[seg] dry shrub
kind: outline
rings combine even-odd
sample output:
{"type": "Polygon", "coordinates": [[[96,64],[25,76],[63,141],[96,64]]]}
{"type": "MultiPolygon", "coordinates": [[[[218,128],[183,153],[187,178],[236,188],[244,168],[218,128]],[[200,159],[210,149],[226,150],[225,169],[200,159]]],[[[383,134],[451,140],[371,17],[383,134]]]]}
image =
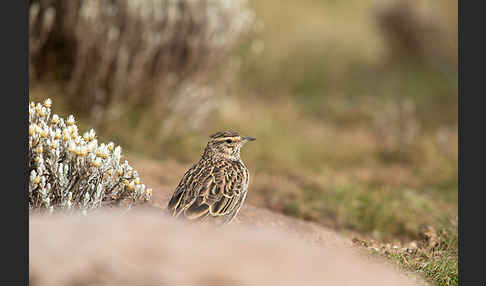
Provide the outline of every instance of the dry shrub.
{"type": "Polygon", "coordinates": [[[144,203],[150,199],[153,190],[147,188],[141,183],[138,173],[130,166],[126,160],[122,161],[121,146],[115,146],[114,142],[98,144],[94,130],[92,129],[81,136],[78,132],[78,128],[72,115],[65,120],[56,114],[51,114],[51,100],[47,99],[43,104],[31,102],[29,106],[29,147],[28,154],[29,188],[28,200],[29,210],[66,210],[78,208],[88,211],[104,206],[124,205],[129,207],[133,204],[144,203]]]}
{"type": "MultiPolygon", "coordinates": [[[[385,39],[389,43],[390,58],[393,62],[412,61],[423,64],[437,66],[442,69],[449,70],[457,70],[457,57],[453,55],[458,51],[449,45],[448,33],[443,13],[439,11],[440,8],[428,1],[414,0],[375,0],[375,12],[377,24],[382,32],[385,39]]],[[[454,1],[450,1],[443,4],[446,5],[457,5],[454,1]]]]}
{"type": "MultiPolygon", "coordinates": [[[[106,1],[88,0],[34,0],[29,2],[30,16],[30,63],[32,80],[44,79],[45,75],[55,73],[56,78],[61,77],[67,81],[67,95],[72,106],[98,124],[107,120],[115,120],[127,115],[129,111],[146,111],[150,107],[161,117],[176,116],[196,121],[210,110],[207,103],[213,92],[204,88],[216,67],[227,58],[228,53],[241,35],[251,31],[254,15],[247,7],[244,0],[225,1],[221,0],[149,0],[145,1],[131,0],[106,1]],[[184,108],[179,108],[180,100],[184,101],[184,108]],[[175,107],[178,111],[169,113],[175,107]],[[194,96],[186,96],[189,91],[194,96]]],[[[174,123],[168,123],[167,128],[173,127],[174,123]]]]}

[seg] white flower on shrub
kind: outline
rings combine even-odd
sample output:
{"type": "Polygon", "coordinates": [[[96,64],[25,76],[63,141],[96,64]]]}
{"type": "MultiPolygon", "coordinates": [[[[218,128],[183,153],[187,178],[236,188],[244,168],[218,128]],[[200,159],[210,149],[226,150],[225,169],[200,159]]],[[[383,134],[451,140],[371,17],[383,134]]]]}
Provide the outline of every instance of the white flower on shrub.
{"type": "Polygon", "coordinates": [[[141,184],[137,171],[132,168],[126,160],[121,163],[121,147],[116,145],[112,142],[98,144],[94,130],[92,129],[82,135],[78,134],[75,118],[72,114],[65,120],[56,114],[51,115],[51,99],[46,99],[43,104],[31,102],[29,106],[29,210],[38,209],[50,210],[79,208],[85,211],[107,205],[122,205],[127,206],[148,201],[151,197],[152,191],[141,184]]]}

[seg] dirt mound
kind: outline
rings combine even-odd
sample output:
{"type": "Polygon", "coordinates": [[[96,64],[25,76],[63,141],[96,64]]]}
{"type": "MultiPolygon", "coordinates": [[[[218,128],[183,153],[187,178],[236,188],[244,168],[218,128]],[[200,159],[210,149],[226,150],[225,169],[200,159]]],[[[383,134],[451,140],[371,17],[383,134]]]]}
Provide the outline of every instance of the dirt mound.
{"type": "MultiPolygon", "coordinates": [[[[362,256],[345,246],[313,245],[277,229],[245,224],[243,215],[238,224],[216,229],[208,226],[188,225],[167,217],[160,211],[154,208],[135,210],[123,215],[117,212],[103,212],[89,216],[75,215],[30,216],[30,285],[183,285],[414,285],[413,281],[384,264],[362,256]]],[[[304,230],[306,226],[296,226],[295,231],[304,230]]]]}

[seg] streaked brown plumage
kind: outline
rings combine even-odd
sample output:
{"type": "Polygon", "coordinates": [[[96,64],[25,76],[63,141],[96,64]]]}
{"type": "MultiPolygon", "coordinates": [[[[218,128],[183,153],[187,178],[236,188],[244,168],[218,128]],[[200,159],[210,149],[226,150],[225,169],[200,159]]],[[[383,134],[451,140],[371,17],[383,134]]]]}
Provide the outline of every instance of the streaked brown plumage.
{"type": "Polygon", "coordinates": [[[184,175],[171,198],[168,207],[169,212],[172,216],[181,217],[192,220],[205,220],[209,218],[216,219],[224,223],[228,223],[232,221],[240,209],[246,197],[249,183],[249,172],[240,157],[240,149],[246,142],[255,140],[255,138],[242,136],[233,131],[222,131],[210,136],[209,141],[199,162],[190,168],[184,175]]]}

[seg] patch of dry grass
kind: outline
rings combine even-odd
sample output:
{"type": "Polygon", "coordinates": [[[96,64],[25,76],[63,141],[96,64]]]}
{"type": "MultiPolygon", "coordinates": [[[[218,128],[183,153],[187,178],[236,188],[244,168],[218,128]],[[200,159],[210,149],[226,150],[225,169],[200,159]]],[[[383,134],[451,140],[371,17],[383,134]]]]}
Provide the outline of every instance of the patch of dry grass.
{"type": "Polygon", "coordinates": [[[442,225],[441,229],[437,231],[432,227],[423,227],[420,233],[420,239],[416,241],[412,241],[406,244],[398,242],[394,243],[384,243],[371,240],[353,239],[354,244],[366,248],[373,254],[377,254],[390,259],[400,266],[404,270],[414,273],[420,273],[429,281],[435,285],[454,286],[458,285],[458,228],[457,218],[448,221],[442,225]]]}

